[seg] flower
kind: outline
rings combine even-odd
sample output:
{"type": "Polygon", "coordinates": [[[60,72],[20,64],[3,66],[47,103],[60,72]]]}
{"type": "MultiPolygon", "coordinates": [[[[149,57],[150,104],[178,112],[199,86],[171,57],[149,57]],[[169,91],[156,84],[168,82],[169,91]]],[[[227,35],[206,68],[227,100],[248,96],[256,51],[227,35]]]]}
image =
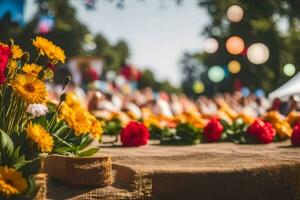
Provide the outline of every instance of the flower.
{"type": "Polygon", "coordinates": [[[142,123],[131,121],[126,127],[121,130],[121,139],[123,146],[131,147],[135,146],[135,147],[139,146],[146,145],[150,136],[150,134],[147,128],[142,123]]]}
{"type": "Polygon", "coordinates": [[[236,118],[237,119],[242,119],[245,124],[249,125],[253,123],[255,119],[256,118],[254,118],[251,116],[244,113],[240,113],[236,118]]]}
{"type": "Polygon", "coordinates": [[[5,74],[5,70],[9,61],[9,59],[11,55],[11,51],[9,46],[4,44],[0,43],[0,84],[3,84],[5,82],[6,78],[5,74]]]}
{"type": "Polygon", "coordinates": [[[23,51],[20,47],[20,46],[17,45],[13,45],[11,49],[12,55],[13,55],[13,59],[20,59],[23,55],[23,51]]]}
{"type": "Polygon", "coordinates": [[[46,100],[47,94],[47,92],[45,84],[37,78],[31,75],[27,74],[18,74],[12,82],[12,86],[14,91],[20,96],[28,103],[32,104],[33,103],[42,103],[46,100]]]}
{"type": "Polygon", "coordinates": [[[256,138],[257,141],[264,144],[271,143],[273,140],[275,136],[276,132],[271,123],[262,121],[261,119],[257,119],[248,127],[247,132],[247,133],[255,138],[256,138]]]}
{"type": "Polygon", "coordinates": [[[288,123],[293,127],[297,122],[300,122],[300,112],[294,111],[292,111],[288,114],[287,119],[288,123]]]}
{"type": "Polygon", "coordinates": [[[99,121],[94,117],[93,116],[92,123],[89,133],[96,139],[100,139],[103,132],[102,125],[100,121],[99,121]]]}
{"type": "Polygon", "coordinates": [[[76,135],[87,133],[91,130],[93,116],[87,111],[82,108],[78,107],[79,108],[71,108],[66,104],[64,103],[61,108],[60,111],[60,116],[65,120],[69,127],[73,129],[74,130],[76,135]]]}
{"type": "Polygon", "coordinates": [[[291,142],[293,146],[300,146],[300,125],[299,123],[294,126],[291,138],[291,142]]]}
{"type": "Polygon", "coordinates": [[[217,117],[214,117],[210,119],[210,120],[204,128],[204,135],[205,139],[209,142],[217,142],[221,137],[222,133],[224,129],[224,128],[220,121],[217,117]]]}
{"type": "Polygon", "coordinates": [[[31,114],[33,118],[43,116],[47,114],[48,112],[48,107],[46,105],[42,104],[30,104],[28,107],[26,112],[31,114]]]}
{"type": "Polygon", "coordinates": [[[11,59],[8,65],[8,77],[11,78],[14,74],[16,71],[18,67],[18,62],[15,60],[11,59]]]}
{"type": "Polygon", "coordinates": [[[39,73],[42,69],[42,66],[37,65],[33,63],[34,64],[26,64],[22,67],[22,71],[26,73],[27,74],[29,74],[33,76],[37,77],[39,73]]]}
{"type": "Polygon", "coordinates": [[[0,166],[0,194],[1,194],[7,198],[9,198],[12,196],[21,194],[27,190],[28,184],[26,180],[27,179],[24,179],[21,173],[12,168],[10,168],[6,166],[0,166]]]}
{"type": "Polygon", "coordinates": [[[272,124],[275,129],[277,134],[278,134],[281,139],[290,138],[292,133],[292,129],[290,125],[287,121],[283,120],[275,123],[272,123],[272,124]]]}
{"type": "Polygon", "coordinates": [[[271,123],[280,121],[284,119],[284,117],[277,111],[271,111],[269,112],[265,115],[263,119],[266,121],[270,122],[271,123]]]}
{"type": "Polygon", "coordinates": [[[48,152],[48,153],[52,151],[54,142],[52,137],[41,125],[37,124],[32,124],[31,120],[27,126],[26,131],[28,138],[29,138],[34,141],[38,144],[39,148],[42,152],[48,152]]]}
{"type": "Polygon", "coordinates": [[[76,94],[69,92],[68,94],[67,92],[66,99],[65,103],[71,108],[74,108],[75,109],[79,107],[81,107],[81,103],[78,97],[77,95],[76,97],[76,94]]]}
{"type": "Polygon", "coordinates": [[[33,44],[38,50],[39,48],[39,53],[44,56],[45,55],[55,64],[58,62],[64,63],[66,58],[66,57],[63,50],[59,47],[53,44],[52,42],[45,38],[38,36],[33,40],[33,44]]]}

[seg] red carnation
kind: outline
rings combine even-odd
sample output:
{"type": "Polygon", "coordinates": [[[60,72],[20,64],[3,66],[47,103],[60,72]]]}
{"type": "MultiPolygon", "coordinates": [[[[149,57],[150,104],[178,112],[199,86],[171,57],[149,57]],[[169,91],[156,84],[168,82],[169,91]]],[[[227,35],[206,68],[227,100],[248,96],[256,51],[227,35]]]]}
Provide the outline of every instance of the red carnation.
{"type": "Polygon", "coordinates": [[[9,59],[12,53],[11,52],[10,47],[6,45],[1,45],[0,43],[0,84],[3,84],[4,83],[6,79],[5,74],[5,70],[7,66],[9,59]]]}
{"type": "Polygon", "coordinates": [[[212,118],[204,128],[204,136],[208,142],[218,142],[221,137],[222,133],[224,129],[224,128],[219,119],[217,118],[212,118]]]}
{"type": "Polygon", "coordinates": [[[137,122],[130,122],[126,127],[122,129],[121,134],[121,139],[123,146],[131,147],[134,146],[139,146],[146,145],[150,136],[148,129],[141,123],[137,122]]]}
{"type": "Polygon", "coordinates": [[[299,123],[294,126],[291,138],[292,145],[295,146],[300,146],[300,125],[299,123]]]}
{"type": "Polygon", "coordinates": [[[272,142],[275,136],[276,132],[275,130],[269,122],[265,122],[259,119],[256,119],[249,127],[247,131],[249,135],[250,135],[257,139],[260,143],[267,144],[272,142]]]}

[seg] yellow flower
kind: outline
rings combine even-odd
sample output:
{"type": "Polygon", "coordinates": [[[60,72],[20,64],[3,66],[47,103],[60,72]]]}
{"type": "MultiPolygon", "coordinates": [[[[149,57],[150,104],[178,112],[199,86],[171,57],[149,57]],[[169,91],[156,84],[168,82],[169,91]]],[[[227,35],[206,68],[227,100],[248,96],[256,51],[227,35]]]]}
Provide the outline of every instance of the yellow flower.
{"type": "Polygon", "coordinates": [[[144,121],[144,125],[148,128],[151,126],[149,125],[153,125],[159,128],[163,128],[159,120],[155,117],[151,117],[149,118],[145,120],[144,121]]]}
{"type": "Polygon", "coordinates": [[[265,120],[271,123],[274,123],[284,120],[284,117],[277,111],[271,111],[267,113],[263,118],[265,120]]]}
{"type": "Polygon", "coordinates": [[[39,148],[42,152],[51,152],[53,148],[53,144],[54,142],[52,137],[41,125],[37,124],[32,124],[32,122],[29,122],[28,127],[27,125],[26,131],[28,138],[29,138],[34,141],[38,144],[39,148]]]}
{"type": "Polygon", "coordinates": [[[20,59],[23,55],[23,50],[17,45],[13,45],[11,50],[13,55],[13,59],[20,59]]]}
{"type": "Polygon", "coordinates": [[[27,190],[28,184],[26,180],[27,179],[24,179],[21,173],[12,168],[9,168],[5,166],[4,167],[0,167],[0,194],[1,194],[7,198],[9,198],[15,195],[17,195],[21,194],[27,190]]]}
{"type": "Polygon", "coordinates": [[[55,64],[60,61],[62,63],[64,63],[66,58],[63,50],[59,47],[53,44],[52,42],[45,38],[38,36],[33,40],[33,44],[38,50],[39,48],[39,53],[44,56],[45,55],[55,64]]]}
{"type": "Polygon", "coordinates": [[[102,125],[100,121],[99,121],[94,117],[93,116],[91,128],[89,132],[94,138],[99,140],[100,139],[103,132],[102,125]]]}
{"type": "Polygon", "coordinates": [[[81,107],[81,103],[77,96],[73,93],[69,92],[71,93],[67,93],[66,97],[66,101],[65,102],[68,106],[68,107],[76,109],[76,108],[81,107]]]}
{"type": "Polygon", "coordinates": [[[42,103],[46,100],[47,94],[47,92],[45,84],[37,78],[31,75],[25,74],[18,74],[12,82],[12,86],[14,91],[20,96],[28,103],[32,104],[33,103],[42,103]]]}
{"type": "Polygon", "coordinates": [[[42,69],[42,66],[37,65],[33,63],[34,64],[25,64],[22,69],[22,71],[26,73],[26,74],[30,74],[31,75],[37,77],[39,73],[42,69]]]}
{"type": "Polygon", "coordinates": [[[226,114],[228,113],[223,112],[225,111],[220,110],[217,112],[217,116],[221,119],[225,121],[229,124],[232,124],[232,119],[226,114]]]}
{"type": "Polygon", "coordinates": [[[292,133],[292,129],[288,122],[286,121],[279,121],[281,122],[277,122],[272,124],[275,129],[277,134],[278,134],[281,139],[290,138],[292,133]]]}
{"type": "Polygon", "coordinates": [[[82,108],[77,108],[76,110],[69,107],[64,103],[61,109],[60,110],[60,117],[61,117],[65,120],[69,127],[73,129],[74,130],[76,135],[87,133],[90,131],[92,123],[92,116],[86,111],[82,108]]]}
{"type": "Polygon", "coordinates": [[[18,66],[18,62],[15,60],[11,59],[8,65],[8,77],[11,78],[12,78],[15,73],[16,73],[18,66]]]}
{"type": "Polygon", "coordinates": [[[294,111],[293,111],[289,113],[287,117],[287,120],[290,125],[293,126],[298,122],[300,122],[300,112],[294,111]]]}
{"type": "Polygon", "coordinates": [[[248,125],[252,124],[255,120],[256,119],[251,116],[244,113],[240,113],[235,119],[239,119],[239,118],[243,120],[244,123],[248,125]]]}

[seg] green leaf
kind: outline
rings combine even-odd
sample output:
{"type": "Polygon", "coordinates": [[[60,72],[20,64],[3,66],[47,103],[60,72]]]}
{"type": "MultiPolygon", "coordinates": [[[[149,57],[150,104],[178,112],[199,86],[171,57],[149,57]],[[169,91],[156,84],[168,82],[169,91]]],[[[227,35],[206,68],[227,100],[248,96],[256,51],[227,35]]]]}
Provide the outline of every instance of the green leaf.
{"type": "Polygon", "coordinates": [[[27,190],[25,194],[26,198],[33,198],[37,191],[37,188],[34,175],[30,175],[32,176],[29,176],[27,180],[28,182],[28,186],[27,190]]]}
{"type": "Polygon", "coordinates": [[[87,135],[84,137],[83,137],[81,141],[79,146],[79,150],[81,150],[88,146],[93,140],[92,138],[87,135]]]}
{"type": "Polygon", "coordinates": [[[65,154],[65,153],[74,151],[74,148],[70,147],[58,147],[60,148],[55,148],[54,152],[58,154],[65,154]]]}
{"type": "Polygon", "coordinates": [[[82,152],[78,152],[77,155],[77,156],[82,157],[87,157],[91,156],[95,154],[99,151],[99,148],[91,148],[87,150],[82,152]]]}
{"type": "Polygon", "coordinates": [[[0,149],[7,154],[8,157],[12,156],[14,150],[14,146],[13,142],[9,136],[2,130],[0,128],[0,149]]]}

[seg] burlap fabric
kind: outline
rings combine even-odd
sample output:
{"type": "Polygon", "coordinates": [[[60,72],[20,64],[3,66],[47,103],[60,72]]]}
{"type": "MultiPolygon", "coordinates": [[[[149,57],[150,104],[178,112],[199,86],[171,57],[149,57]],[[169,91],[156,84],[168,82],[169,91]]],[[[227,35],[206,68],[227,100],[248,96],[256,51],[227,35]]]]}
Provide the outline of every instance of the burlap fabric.
{"type": "Polygon", "coordinates": [[[113,186],[102,188],[77,188],[56,183],[50,182],[49,187],[48,198],[53,199],[156,199],[230,199],[257,200],[270,199],[287,200],[300,199],[300,149],[290,147],[288,142],[266,145],[237,145],[229,143],[215,144],[204,144],[193,146],[161,146],[154,144],[138,148],[125,148],[116,146],[114,147],[102,146],[100,153],[110,154],[114,163],[113,168],[115,171],[115,180],[113,186]]]}
{"type": "Polygon", "coordinates": [[[44,161],[44,172],[49,174],[50,177],[64,182],[68,184],[79,186],[90,186],[101,187],[111,185],[112,181],[112,164],[110,156],[106,155],[97,156],[91,157],[69,157],[57,155],[49,155],[44,161]]]}
{"type": "Polygon", "coordinates": [[[42,200],[46,199],[47,187],[47,174],[41,173],[40,173],[35,176],[35,180],[37,188],[37,194],[36,192],[34,199],[32,200],[42,200]]]}

